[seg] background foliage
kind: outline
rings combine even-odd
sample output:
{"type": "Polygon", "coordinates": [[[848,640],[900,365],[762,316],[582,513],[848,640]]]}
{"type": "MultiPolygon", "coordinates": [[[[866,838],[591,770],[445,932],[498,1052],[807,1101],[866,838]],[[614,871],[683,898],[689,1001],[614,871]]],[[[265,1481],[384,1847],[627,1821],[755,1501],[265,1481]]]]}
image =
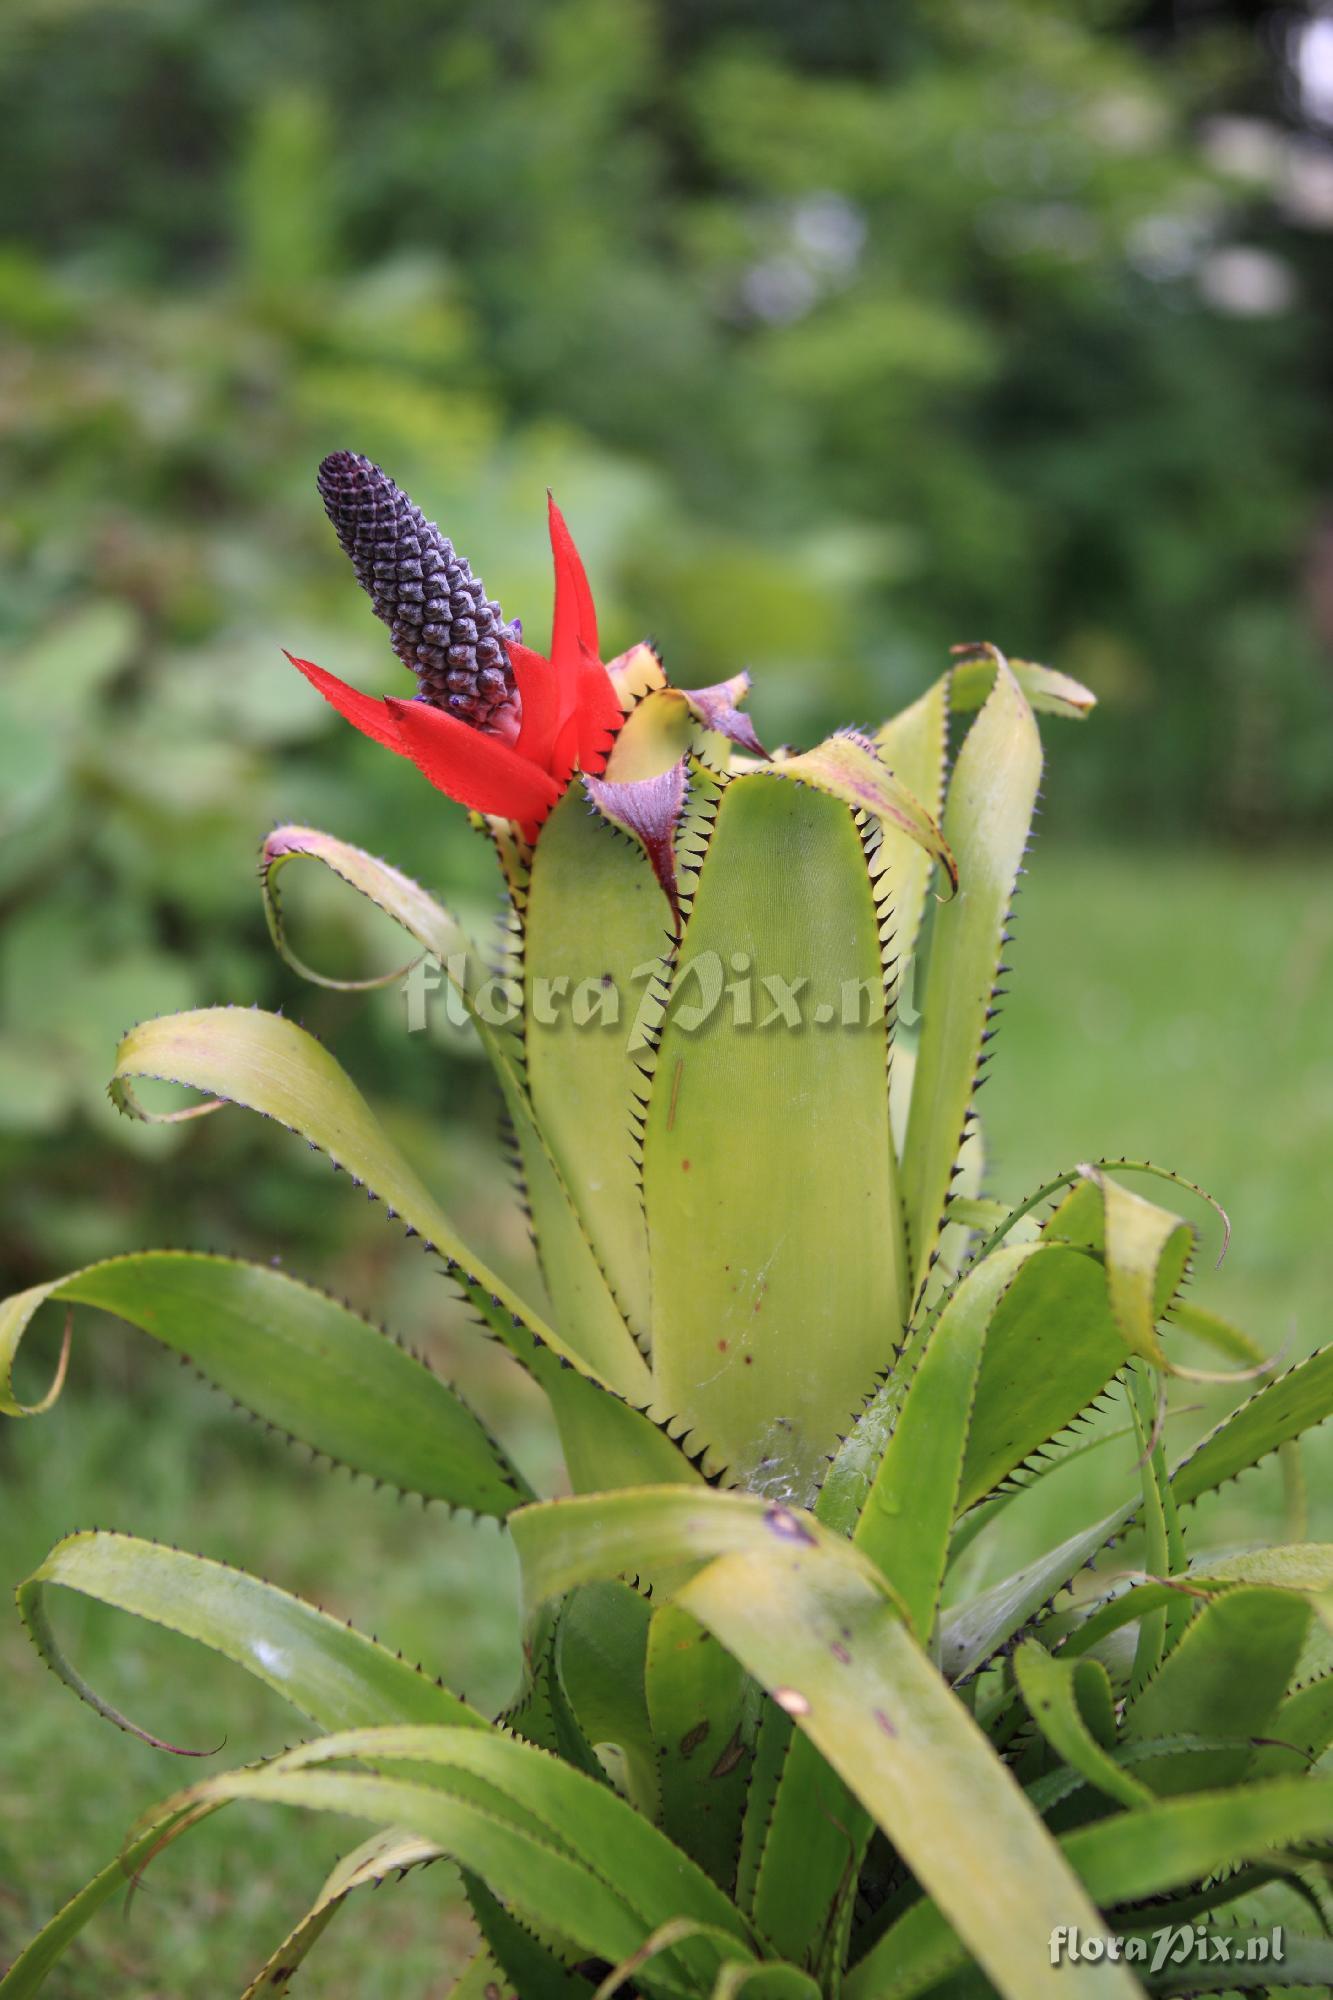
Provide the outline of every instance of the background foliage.
{"type": "MultiPolygon", "coordinates": [[[[219,999],[295,1005],[379,1101],[480,1239],[489,1213],[491,1102],[464,1045],[406,1037],[401,995],[301,996],[268,951],[251,868],[257,838],[274,819],[311,819],[398,861],[471,914],[490,897],[485,858],[448,805],[333,721],[280,659],[284,643],[381,692],[401,675],[337,551],[312,487],[318,457],[343,444],[376,456],[462,544],[505,607],[543,634],[549,595],[540,494],[554,485],[587,557],[613,646],[652,630],[688,681],[755,668],[759,727],[771,742],[880,716],[927,684],[952,640],[984,635],[1090,682],[1104,704],[1090,727],[1054,739],[1046,837],[1019,921],[1025,978],[989,1103],[996,1176],[1010,1189],[1097,1147],[1167,1156],[1219,1188],[1238,1218],[1228,1301],[1270,1345],[1312,1345],[1330,1286],[1311,1173],[1333,1130],[1333,930],[1320,889],[1333,813],[1333,528],[1324,509],[1332,159],[1311,78],[1308,9],[1014,0],[905,0],[892,7],[743,0],[381,0],[12,0],[0,15],[0,650],[0,1256],[14,1285],[153,1239],[272,1251],[449,1338],[439,1300],[371,1220],[238,1120],[151,1132],[118,1124],[101,1094],[115,1035],[137,1016],[219,999]]],[[[120,1525],[174,1533],[233,1561],[264,1556],[265,1495],[304,1476],[258,1443],[239,1469],[217,1405],[167,1388],[179,1427],[135,1456],[163,1374],[89,1338],[76,1360],[87,1401],[64,1409],[68,1459],[3,1436],[5,1574],[18,1576],[115,1481],[120,1525]],[[127,1418],[96,1407],[111,1381],[146,1400],[127,1418]]],[[[406,1534],[396,1638],[458,1582],[471,1542],[406,1534]]],[[[15,1846],[39,1855],[51,1747],[93,1724],[56,1700],[37,1703],[15,1846]]],[[[355,909],[302,896],[303,926],[345,971],[394,961],[355,909]]],[[[343,1530],[335,1489],[322,1490],[307,1548],[272,1548],[283,1582],[319,1593],[321,1540],[343,1530]]],[[[20,1935],[54,1885],[17,1864],[20,1935]]],[[[463,1683],[478,1694],[502,1653],[499,1639],[463,1683]]],[[[21,1692],[37,1670],[7,1635],[21,1692]]]]}

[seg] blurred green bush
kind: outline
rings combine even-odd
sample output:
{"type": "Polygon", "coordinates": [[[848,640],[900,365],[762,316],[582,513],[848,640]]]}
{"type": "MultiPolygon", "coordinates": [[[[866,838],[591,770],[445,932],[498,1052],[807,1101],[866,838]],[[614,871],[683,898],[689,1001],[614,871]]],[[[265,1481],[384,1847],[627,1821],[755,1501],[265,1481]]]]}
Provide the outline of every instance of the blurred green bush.
{"type": "MultiPolygon", "coordinates": [[[[0,795],[0,1175],[6,1190],[0,1254],[24,1278],[163,1233],[260,1249],[277,1223],[325,1256],[323,1211],[220,1121],[192,1131],[189,1175],[160,1169],[178,1134],[117,1132],[100,1093],[115,1035],[137,1016],[198,1002],[292,996],[266,945],[249,861],[274,818],[307,818],[393,857],[457,902],[487,897],[485,859],[439,796],[340,730],[280,658],[284,643],[378,690],[400,675],[321,518],[312,469],[337,445],[370,452],[457,536],[494,593],[541,637],[549,604],[540,494],[554,485],[586,553],[613,647],[651,630],[692,681],[755,667],[759,724],[771,742],[883,714],[932,676],[949,641],[985,635],[1068,668],[1103,695],[1103,715],[1063,759],[1056,809],[1111,830],[1303,834],[1329,821],[1333,715],[1310,603],[1321,458],[1318,202],[1291,192],[1316,138],[1293,125],[1281,53],[1246,6],[1179,30],[1172,9],[1030,0],[908,0],[893,9],[697,0],[381,0],[10,0],[0,20],[0,481],[0,795]]],[[[406,1103],[400,1000],[299,1000],[375,1094],[406,1103]]],[[[342,970],[393,962],[358,914],[340,903],[342,970]]],[[[465,1051],[441,1052],[460,1131],[486,1102],[465,1051]]]]}

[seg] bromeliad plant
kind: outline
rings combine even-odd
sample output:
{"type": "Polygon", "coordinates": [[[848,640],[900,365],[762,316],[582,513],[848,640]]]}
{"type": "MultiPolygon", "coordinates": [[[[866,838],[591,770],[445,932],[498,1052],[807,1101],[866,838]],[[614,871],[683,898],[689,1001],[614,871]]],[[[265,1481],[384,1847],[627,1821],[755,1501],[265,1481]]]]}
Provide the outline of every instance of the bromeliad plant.
{"type": "Polygon", "coordinates": [[[1333,1835],[1333,1778],[1315,1768],[1333,1736],[1333,1550],[1304,1542],[1256,1553],[1187,1555],[1184,1528],[1198,1500],[1295,1439],[1333,1409],[1333,1349],[1275,1376],[1232,1329],[1183,1300],[1195,1230],[1139,1191],[1150,1166],[1079,1166],[1011,1209],[983,1197],[975,1094],[990,1052],[1009,917],[1042,770],[1034,710],[1080,715],[1091,699],[1067,678],[977,647],[873,737],[845,731],[806,753],[766,755],[742,709],[747,682],[679,690],[647,646],[602,665],[590,590],[560,515],[551,509],[557,587],[550,658],[529,651],[439,532],[368,461],[338,453],[320,473],[333,524],[420,689],[414,701],[375,700],[297,660],[339,712],[468,808],[496,850],[508,908],[508,961],[492,976],[452,917],[403,874],[328,834],[288,825],[265,841],[261,872],[273,936],[288,959],[278,881],[297,859],[316,860],[391,915],[435,961],[477,1026],[509,1119],[547,1296],[523,1297],[475,1257],[328,1052],[289,1019],[223,1008],[152,1020],[124,1038],[111,1089],[122,1112],[147,1119],[136,1083],[162,1077],[276,1119],[379,1198],[550,1400],[572,1493],[544,1501],[460,1397],[358,1313],[272,1268],[176,1251],[125,1255],[11,1299],[0,1329],[7,1364],[44,1301],[106,1308],[179,1351],[258,1416],[374,1480],[509,1523],[521,1561],[528,1623],[521,1693],[494,1722],[422,1672],[280,1589],[213,1562],[114,1533],[71,1535],[19,1589],[19,1610],[42,1657],[87,1702],[128,1728],[63,1654],[46,1614],[52,1590],[80,1592],[191,1636],[278,1689],[321,1734],[274,1760],[207,1780],[167,1800],[0,1980],[4,2000],[34,1992],[78,1927],[165,1843],[235,1798],[348,1814],[372,1827],[248,1990],[279,1992],[355,1887],[443,1853],[458,1863],[485,1942],[456,1995],[875,2000],[945,1991],[1115,1996],[1333,1978],[1322,1871],[1333,1835]],[[1121,1503],[987,1589],[973,1588],[978,1539],[999,1537],[1011,1502],[1111,1435],[1139,1456],[1121,1503]],[[1274,1963],[1148,1968],[1146,1933],[1248,1908],[1274,1882],[1297,1891],[1314,1915],[1274,1963]],[[1241,1365],[1247,1398],[1193,1450],[1172,1462],[1161,1413],[1181,1328],[1241,1365]],[[1063,1930],[1120,1947],[1056,1967],[1050,1941],[1063,1930]],[[918,960],[916,1033],[897,1021],[898,968],[918,960]]]}

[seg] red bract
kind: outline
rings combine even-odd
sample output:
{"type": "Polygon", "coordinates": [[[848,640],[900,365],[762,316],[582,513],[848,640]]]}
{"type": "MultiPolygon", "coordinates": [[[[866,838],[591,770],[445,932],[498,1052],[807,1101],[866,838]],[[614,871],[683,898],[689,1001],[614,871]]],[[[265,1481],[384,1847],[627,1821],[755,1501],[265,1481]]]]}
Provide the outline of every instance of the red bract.
{"type": "Polygon", "coordinates": [[[602,773],[623,717],[619,700],[599,655],[595,606],[584,568],[560,511],[550,500],[549,523],[555,578],[551,649],[549,659],[511,639],[505,641],[523,707],[517,740],[510,744],[425,701],[370,697],[314,664],[287,654],[291,661],[346,720],[365,735],[413,761],[434,786],[467,808],[517,821],[533,832],[563,791],[575,767],[592,776],[602,773]]]}

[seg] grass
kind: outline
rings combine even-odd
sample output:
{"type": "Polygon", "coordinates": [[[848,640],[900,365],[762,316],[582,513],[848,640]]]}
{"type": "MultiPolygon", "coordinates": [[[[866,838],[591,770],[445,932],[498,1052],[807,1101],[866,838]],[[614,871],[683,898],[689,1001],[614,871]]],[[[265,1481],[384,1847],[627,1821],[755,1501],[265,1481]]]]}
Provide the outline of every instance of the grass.
{"type": "MultiPolygon", "coordinates": [[[[1200,1270],[1197,1295],[1293,1355],[1327,1338],[1333,1267],[1319,1181],[1333,1141],[1333,937],[1323,861],[1040,851],[1019,909],[1014,981],[993,1081],[983,1095],[995,1189],[1016,1195],[1078,1159],[1120,1153],[1172,1163],[1214,1189],[1232,1211],[1235,1242],[1223,1271],[1200,1270]]],[[[363,1623],[492,1709],[512,1691],[518,1634],[513,1565],[501,1536],[312,1470],[239,1419],[198,1382],[119,1337],[78,1343],[74,1387],[54,1415],[0,1434],[0,1571],[16,1581],[71,1527],[96,1523],[160,1536],[248,1566],[363,1623]]],[[[168,1636],[75,1603],[58,1607],[60,1633],[88,1677],[129,1713],[176,1742],[225,1747],[188,1768],[109,1728],[47,1675],[12,1618],[0,1625],[0,1672],[6,1692],[5,1801],[0,1824],[0,1964],[46,1914],[115,1851],[133,1814],[185,1780],[273,1749],[300,1732],[276,1698],[168,1636]]],[[[106,1911],[68,1958],[47,1989],[63,1997],[239,1992],[356,1834],[336,1822],[232,1809],[156,1862],[129,1914],[106,1911]]],[[[301,1974],[302,1993],[416,2000],[445,1993],[468,1940],[449,1873],[441,1866],[359,1902],[301,1974]]],[[[417,1333],[440,1324],[440,1287],[425,1278],[423,1260],[385,1253],[385,1263],[341,1275],[360,1299],[389,1295],[393,1318],[417,1333]]],[[[1281,1532],[1277,1480],[1260,1470],[1213,1505],[1202,1526],[1214,1542],[1281,1532]]],[[[528,1402],[496,1376],[488,1359],[470,1386],[532,1460],[550,1452],[528,1402]]],[[[1331,1534],[1328,1437],[1307,1446],[1319,1532],[1331,1534]]],[[[1197,1426],[1232,1393],[1200,1390],[1197,1426]]],[[[440,1338],[466,1369],[467,1355],[447,1326],[440,1338]]]]}

